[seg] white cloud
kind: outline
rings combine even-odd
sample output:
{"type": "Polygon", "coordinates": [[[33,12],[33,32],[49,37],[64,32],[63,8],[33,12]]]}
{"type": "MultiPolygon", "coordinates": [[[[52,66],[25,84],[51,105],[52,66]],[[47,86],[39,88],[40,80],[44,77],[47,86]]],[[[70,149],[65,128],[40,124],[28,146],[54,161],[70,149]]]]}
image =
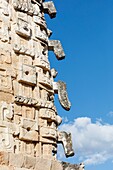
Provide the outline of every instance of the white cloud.
{"type": "MultiPolygon", "coordinates": [[[[85,164],[97,164],[102,163],[109,159],[113,159],[113,125],[103,123],[102,124],[100,120],[98,120],[94,123],[92,123],[91,119],[87,117],[83,117],[73,120],[75,121],[67,124],[66,123],[60,126],[60,130],[66,131],[72,133],[73,145],[74,150],[78,157],[79,157],[80,161],[84,161],[85,164]]],[[[62,157],[62,153],[60,153],[60,157],[62,157]]]]}

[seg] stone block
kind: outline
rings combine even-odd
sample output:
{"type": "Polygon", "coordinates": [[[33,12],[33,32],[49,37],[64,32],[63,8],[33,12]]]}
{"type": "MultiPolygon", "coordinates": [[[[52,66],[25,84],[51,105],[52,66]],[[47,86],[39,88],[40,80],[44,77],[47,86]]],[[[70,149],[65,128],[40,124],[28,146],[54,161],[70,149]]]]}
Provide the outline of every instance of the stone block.
{"type": "Polygon", "coordinates": [[[8,127],[0,127],[0,150],[3,151],[7,151],[12,152],[13,150],[14,140],[12,134],[10,132],[10,128],[8,127]]]}
{"type": "Polygon", "coordinates": [[[10,121],[12,120],[14,113],[14,105],[13,104],[9,104],[5,102],[1,102],[0,105],[1,113],[0,118],[1,120],[10,121]]]}
{"type": "Polygon", "coordinates": [[[29,2],[29,0],[22,3],[21,4],[21,0],[13,0],[13,5],[16,10],[21,11],[28,14],[32,16],[33,15],[38,15],[40,11],[38,4],[39,3],[35,4],[32,4],[30,0],[29,2]]]}
{"type": "Polygon", "coordinates": [[[39,139],[38,132],[36,131],[30,130],[30,128],[26,129],[20,127],[20,132],[19,139],[25,141],[34,141],[38,142],[39,141],[38,137],[39,139]]]}
{"type": "MultiPolygon", "coordinates": [[[[15,166],[14,170],[30,170],[27,168],[16,168],[15,166]]],[[[31,170],[32,170],[32,169],[31,168],[31,170]]]]}
{"type": "MultiPolygon", "coordinates": [[[[27,168],[16,168],[15,166],[14,170],[30,170],[27,168]]],[[[32,169],[31,168],[31,170],[32,170],[32,169]]]]}
{"type": "Polygon", "coordinates": [[[24,163],[24,158],[23,154],[18,154],[10,153],[9,156],[9,164],[10,166],[19,167],[19,168],[23,167],[24,163]]]}
{"type": "Polygon", "coordinates": [[[63,166],[62,166],[61,162],[60,162],[56,160],[57,161],[52,161],[52,163],[51,170],[63,170],[63,166]]]}
{"type": "Polygon", "coordinates": [[[41,127],[40,129],[40,133],[42,137],[49,138],[56,139],[57,135],[57,134],[56,130],[51,128],[45,127],[41,127]]]}
{"type": "Polygon", "coordinates": [[[46,42],[44,43],[48,43],[48,36],[45,30],[43,30],[43,32],[36,27],[35,28],[35,37],[40,40],[46,42]]]}
{"type": "Polygon", "coordinates": [[[38,131],[38,122],[35,120],[27,118],[21,118],[21,127],[25,129],[35,130],[38,131]]]}
{"type": "Polygon", "coordinates": [[[49,120],[49,123],[51,121],[55,121],[56,123],[56,115],[55,111],[54,111],[51,109],[49,109],[41,108],[39,112],[39,115],[41,118],[49,120]]]}
{"type": "Polygon", "coordinates": [[[21,65],[20,69],[20,73],[18,79],[19,82],[22,82],[30,85],[34,85],[32,86],[36,85],[36,71],[35,67],[31,65],[27,65],[23,64],[24,65],[21,65]]]}
{"type": "Polygon", "coordinates": [[[24,164],[25,168],[32,169],[33,168],[34,170],[36,163],[36,157],[26,156],[24,156],[24,164]]]}
{"type": "Polygon", "coordinates": [[[38,82],[43,85],[47,87],[52,88],[52,80],[50,76],[49,75],[48,77],[49,73],[44,74],[40,72],[38,75],[38,82]]]}
{"type": "Polygon", "coordinates": [[[30,38],[31,34],[31,32],[28,22],[20,18],[18,18],[17,25],[16,33],[21,36],[26,38],[30,38]]]}
{"type": "Polygon", "coordinates": [[[9,161],[9,156],[8,152],[1,151],[0,154],[0,165],[8,165],[9,161]]]}
{"type": "Polygon", "coordinates": [[[39,25],[45,29],[47,28],[46,22],[43,17],[35,16],[34,14],[33,18],[34,22],[38,25],[39,25]]]}
{"type": "Polygon", "coordinates": [[[37,158],[36,163],[35,169],[33,170],[51,170],[51,160],[41,158],[37,158]]]}
{"type": "Polygon", "coordinates": [[[0,170],[13,170],[15,169],[11,166],[0,165],[0,170]]]}
{"type": "Polygon", "coordinates": [[[8,76],[0,75],[0,91],[7,92],[8,93],[12,93],[13,92],[12,89],[12,81],[11,76],[8,76]]]}

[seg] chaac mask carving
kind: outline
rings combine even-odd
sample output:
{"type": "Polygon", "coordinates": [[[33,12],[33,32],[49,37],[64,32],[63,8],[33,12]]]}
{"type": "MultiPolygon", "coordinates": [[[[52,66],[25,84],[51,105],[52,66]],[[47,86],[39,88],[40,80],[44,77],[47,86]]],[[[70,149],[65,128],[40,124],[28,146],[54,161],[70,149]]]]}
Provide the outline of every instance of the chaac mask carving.
{"type": "Polygon", "coordinates": [[[42,169],[53,170],[63,170],[63,165],[57,161],[57,144],[62,143],[66,157],[70,157],[74,155],[72,144],[71,134],[63,131],[58,131],[58,127],[61,123],[62,119],[58,114],[55,106],[54,99],[55,94],[57,94],[61,105],[66,111],[70,110],[71,104],[68,98],[66,84],[62,81],[55,82],[54,79],[57,75],[57,71],[51,68],[48,55],[48,51],[53,51],[57,59],[61,60],[65,58],[65,54],[62,46],[60,40],[49,40],[52,33],[47,26],[44,14],[48,14],[53,19],[56,15],[56,9],[52,1],[45,2],[44,0],[0,0],[0,161],[0,169],[9,169],[11,168],[17,170],[32,170],[42,169]]]}

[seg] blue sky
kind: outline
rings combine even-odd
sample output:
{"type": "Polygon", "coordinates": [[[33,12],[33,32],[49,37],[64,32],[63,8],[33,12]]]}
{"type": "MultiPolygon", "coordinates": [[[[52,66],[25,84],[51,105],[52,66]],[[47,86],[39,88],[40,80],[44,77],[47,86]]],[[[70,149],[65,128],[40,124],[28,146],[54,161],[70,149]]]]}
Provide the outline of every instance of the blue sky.
{"type": "Polygon", "coordinates": [[[113,0],[63,0],[59,1],[57,0],[53,0],[57,10],[57,15],[55,19],[51,19],[46,14],[46,19],[48,26],[48,28],[52,30],[53,34],[50,39],[56,39],[60,40],[63,46],[66,56],[65,60],[59,61],[57,60],[52,52],[49,53],[49,59],[51,64],[51,68],[55,68],[58,72],[58,74],[55,81],[62,80],[66,82],[69,97],[72,104],[71,110],[68,112],[62,109],[58,101],[57,95],[55,98],[56,107],[57,107],[59,115],[63,117],[63,122],[60,129],[71,130],[73,138],[74,148],[76,155],[71,158],[65,159],[62,153],[59,154],[59,159],[74,163],[78,163],[82,161],[86,163],[86,170],[98,170],[102,169],[105,170],[109,170],[113,169],[113,101],[113,0]]]}

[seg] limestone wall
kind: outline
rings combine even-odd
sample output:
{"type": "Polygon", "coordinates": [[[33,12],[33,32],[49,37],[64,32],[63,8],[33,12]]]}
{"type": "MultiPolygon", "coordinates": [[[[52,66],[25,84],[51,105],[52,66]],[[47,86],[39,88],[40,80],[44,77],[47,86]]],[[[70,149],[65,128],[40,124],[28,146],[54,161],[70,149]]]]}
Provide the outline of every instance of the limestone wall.
{"type": "Polygon", "coordinates": [[[54,95],[58,93],[59,100],[62,107],[67,110],[70,110],[71,105],[68,98],[66,90],[66,85],[63,81],[54,82],[57,72],[56,70],[51,68],[48,59],[48,51],[53,51],[58,60],[65,59],[65,54],[59,40],[50,40],[50,38],[52,31],[47,28],[46,22],[43,14],[46,13],[53,19],[56,15],[56,9],[52,1],[44,2],[41,0],[0,0],[0,170],[33,170],[48,170],[63,169],[62,165],[56,160],[57,148],[57,143],[62,143],[66,157],[73,156],[74,152],[72,147],[71,134],[66,132],[58,132],[57,128],[62,121],[61,117],[57,113],[54,103],[54,95]]]}

